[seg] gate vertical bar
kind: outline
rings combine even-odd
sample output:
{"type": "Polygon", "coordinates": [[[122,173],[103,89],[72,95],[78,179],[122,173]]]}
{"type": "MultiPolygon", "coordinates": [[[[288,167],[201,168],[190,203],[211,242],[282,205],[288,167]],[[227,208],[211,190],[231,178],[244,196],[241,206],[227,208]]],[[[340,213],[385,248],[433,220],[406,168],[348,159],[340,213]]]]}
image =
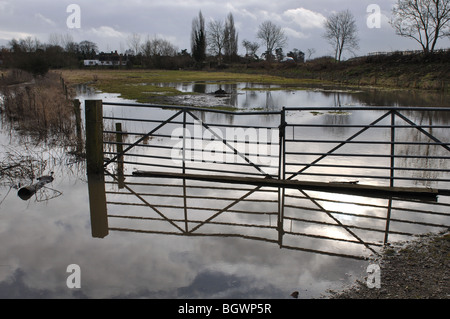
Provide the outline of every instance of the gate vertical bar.
{"type": "Polygon", "coordinates": [[[119,189],[123,189],[124,187],[124,165],[123,144],[122,125],[121,123],[117,123],[115,124],[116,132],[116,152],[118,157],[117,160],[117,167],[118,183],[119,189]]]}
{"type": "Polygon", "coordinates": [[[384,242],[385,246],[388,242],[389,232],[390,221],[392,209],[393,200],[391,197],[388,202],[388,206],[387,213],[385,231],[384,242]]]}
{"type": "MultiPolygon", "coordinates": [[[[391,132],[390,161],[390,187],[394,187],[395,169],[395,124],[396,112],[394,111],[390,111],[391,113],[391,132]]],[[[388,207],[387,211],[385,231],[384,244],[387,244],[389,235],[389,231],[390,221],[392,209],[393,200],[391,196],[388,202],[388,207]]]]}
{"type": "MultiPolygon", "coordinates": [[[[284,106],[280,113],[279,139],[279,157],[278,180],[285,180],[285,136],[286,130],[285,113],[286,111],[284,106]]],[[[285,187],[280,187],[282,188],[278,188],[278,219],[277,223],[278,235],[278,240],[280,248],[284,245],[282,243],[284,232],[284,211],[285,191],[285,187]]]]}
{"type": "MultiPolygon", "coordinates": [[[[186,116],[187,114],[186,109],[183,109],[183,133],[182,164],[182,170],[183,176],[186,172],[186,116]]],[[[189,231],[188,226],[188,222],[187,201],[187,191],[186,178],[183,178],[183,198],[184,208],[185,230],[187,234],[189,231]]]]}
{"type": "Polygon", "coordinates": [[[394,187],[395,169],[395,119],[396,115],[395,111],[391,111],[391,137],[390,158],[390,187],[394,187]]]}

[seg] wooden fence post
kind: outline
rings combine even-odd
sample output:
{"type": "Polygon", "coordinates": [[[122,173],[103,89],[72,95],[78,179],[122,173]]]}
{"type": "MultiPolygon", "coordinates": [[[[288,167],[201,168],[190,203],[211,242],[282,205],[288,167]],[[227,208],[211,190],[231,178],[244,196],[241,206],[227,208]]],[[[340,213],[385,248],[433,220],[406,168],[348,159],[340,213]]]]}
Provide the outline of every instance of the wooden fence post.
{"type": "Polygon", "coordinates": [[[86,150],[87,172],[89,174],[98,174],[103,173],[103,166],[104,162],[103,153],[103,115],[102,100],[85,100],[86,134],[86,150]]]}
{"type": "Polygon", "coordinates": [[[74,99],[76,100],[73,100],[76,125],[77,145],[77,153],[80,154],[83,152],[83,143],[82,130],[81,111],[81,106],[80,108],[81,103],[78,99],[74,99]]]}

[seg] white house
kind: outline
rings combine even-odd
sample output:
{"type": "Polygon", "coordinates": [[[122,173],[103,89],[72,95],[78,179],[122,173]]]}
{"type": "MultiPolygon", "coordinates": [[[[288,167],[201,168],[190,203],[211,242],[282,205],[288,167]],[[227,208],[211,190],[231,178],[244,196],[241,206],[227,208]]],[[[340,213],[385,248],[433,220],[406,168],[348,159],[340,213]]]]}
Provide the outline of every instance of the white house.
{"type": "Polygon", "coordinates": [[[101,65],[101,62],[98,60],[84,60],[84,66],[96,66],[101,65]]]}

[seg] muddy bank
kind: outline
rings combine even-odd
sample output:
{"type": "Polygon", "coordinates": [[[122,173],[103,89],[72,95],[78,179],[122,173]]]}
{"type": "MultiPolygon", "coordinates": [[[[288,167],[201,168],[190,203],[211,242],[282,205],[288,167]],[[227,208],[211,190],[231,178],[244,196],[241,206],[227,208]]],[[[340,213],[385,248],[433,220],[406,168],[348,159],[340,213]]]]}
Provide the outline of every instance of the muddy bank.
{"type": "Polygon", "coordinates": [[[359,279],[354,285],[342,291],[330,291],[330,295],[325,297],[332,299],[450,299],[450,231],[437,234],[430,234],[419,236],[411,241],[392,244],[386,247],[383,252],[381,258],[370,260],[368,264],[376,264],[380,266],[380,288],[368,288],[367,281],[367,277],[359,279]]]}

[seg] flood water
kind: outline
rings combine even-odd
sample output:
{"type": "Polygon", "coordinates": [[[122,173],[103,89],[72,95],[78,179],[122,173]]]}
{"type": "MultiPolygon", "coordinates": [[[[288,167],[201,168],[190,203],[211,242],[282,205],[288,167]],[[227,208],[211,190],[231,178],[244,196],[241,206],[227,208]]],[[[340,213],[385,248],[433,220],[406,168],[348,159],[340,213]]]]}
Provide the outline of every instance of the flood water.
{"type": "MultiPolygon", "coordinates": [[[[290,299],[292,292],[299,291],[299,298],[320,298],[330,289],[338,290],[365,276],[369,261],[362,259],[376,254],[385,241],[408,240],[410,235],[439,231],[450,224],[448,197],[440,196],[437,203],[293,190],[286,190],[284,197],[284,212],[283,233],[278,227],[279,191],[273,188],[178,180],[134,177],[132,173],[143,165],[125,164],[125,183],[117,178],[114,165],[101,183],[87,177],[85,163],[68,154],[67,148],[35,142],[32,137],[17,133],[2,121],[0,136],[0,149],[11,157],[28,155],[34,160],[34,177],[53,173],[54,180],[26,201],[18,197],[16,187],[36,183],[36,178],[9,176],[0,182],[0,298],[265,298],[290,299]],[[106,190],[108,232],[90,214],[96,189],[106,190]],[[81,270],[80,288],[69,288],[67,266],[77,264],[81,270]],[[386,223],[387,208],[392,219],[391,223],[386,223]]],[[[195,96],[181,96],[177,101],[185,105],[231,106],[243,110],[278,110],[282,107],[311,106],[450,106],[447,95],[396,91],[290,90],[269,90],[262,86],[243,84],[227,86],[188,83],[176,88],[181,91],[203,93],[195,96]],[[210,94],[220,88],[227,92],[226,97],[210,94]]],[[[335,114],[324,112],[292,113],[287,115],[292,123],[302,120],[312,123],[357,123],[368,116],[368,122],[380,116],[376,110],[367,113],[335,114]]],[[[278,116],[241,116],[196,112],[201,121],[225,124],[279,126],[278,116]]],[[[112,118],[165,119],[174,114],[175,110],[167,110],[112,106],[104,106],[104,115],[112,118]]],[[[347,128],[324,128],[319,132],[308,130],[289,133],[291,137],[300,135],[304,138],[316,135],[345,138],[353,133],[347,128]]],[[[101,99],[108,102],[127,102],[116,95],[93,91],[83,87],[77,92],[83,108],[86,99],[101,99]]],[[[416,122],[449,125],[450,118],[428,116],[422,119],[411,113],[416,122]]],[[[127,132],[149,132],[148,123],[129,122],[122,124],[127,132]]],[[[174,147],[175,141],[157,137],[147,143],[174,147]]],[[[292,159],[291,171],[296,172],[304,159],[292,159]]],[[[420,140],[422,136],[409,130],[402,133],[413,140],[420,140]]],[[[447,132],[436,129],[434,134],[448,143],[447,132]]],[[[266,162],[268,173],[276,175],[276,164],[266,162]]],[[[349,179],[336,176],[325,181],[334,182],[349,179]]],[[[312,171],[309,180],[324,180],[312,171]]],[[[198,169],[199,161],[193,161],[187,166],[198,169]]],[[[170,135],[173,129],[169,127],[159,133],[170,135]]],[[[104,124],[107,130],[117,121],[112,120],[104,124]]],[[[448,187],[438,182],[425,187],[448,187]]],[[[376,132],[381,137],[386,137],[387,129],[376,132]]],[[[126,141],[132,143],[138,138],[130,135],[126,141]]],[[[448,171],[448,163],[437,163],[448,171]]],[[[406,186],[425,186],[419,182],[406,186]]],[[[406,159],[401,165],[411,165],[406,159]]],[[[448,172],[443,172],[443,178],[448,178],[448,172]]],[[[412,151],[405,147],[404,154],[412,151]]],[[[351,148],[342,153],[356,151],[351,148]]]]}
{"type": "Polygon", "coordinates": [[[282,107],[297,107],[304,106],[315,107],[348,106],[448,106],[448,96],[440,93],[373,89],[367,90],[361,90],[353,88],[341,88],[322,86],[306,89],[291,87],[285,87],[278,85],[247,83],[224,84],[197,82],[193,83],[163,83],[157,84],[162,87],[170,86],[184,93],[195,93],[199,95],[175,97],[174,102],[191,106],[225,106],[249,110],[255,109],[260,110],[278,109],[282,107]],[[227,92],[221,96],[213,93],[220,90],[227,92]]]}

